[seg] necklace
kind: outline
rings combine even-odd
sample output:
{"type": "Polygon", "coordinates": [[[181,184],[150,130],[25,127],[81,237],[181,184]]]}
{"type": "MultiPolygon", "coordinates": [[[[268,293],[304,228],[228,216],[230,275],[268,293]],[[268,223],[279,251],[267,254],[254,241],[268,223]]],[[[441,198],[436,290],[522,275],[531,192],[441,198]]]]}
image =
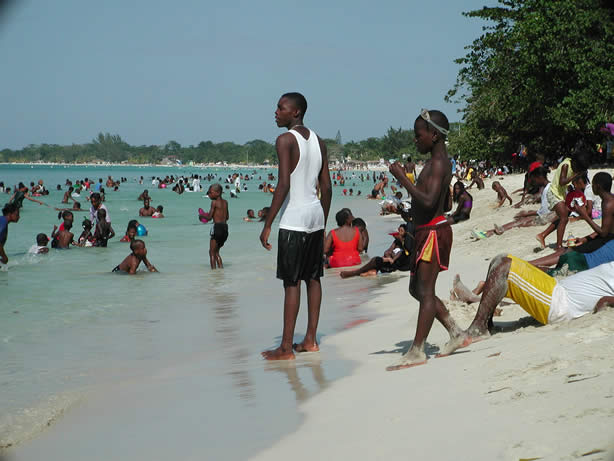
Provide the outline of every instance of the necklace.
{"type": "Polygon", "coordinates": [[[294,129],[298,127],[304,127],[304,125],[300,124],[296,124],[298,125],[295,125],[291,128],[289,129],[294,129]]]}

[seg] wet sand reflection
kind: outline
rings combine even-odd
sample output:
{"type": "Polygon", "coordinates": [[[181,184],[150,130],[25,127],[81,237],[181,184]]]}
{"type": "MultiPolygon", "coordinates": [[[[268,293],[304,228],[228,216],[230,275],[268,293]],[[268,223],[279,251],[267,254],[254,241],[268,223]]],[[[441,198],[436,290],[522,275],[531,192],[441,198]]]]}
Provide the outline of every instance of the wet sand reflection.
{"type": "Polygon", "coordinates": [[[222,270],[211,271],[212,283],[208,284],[208,289],[206,297],[214,302],[213,309],[215,321],[215,332],[218,337],[227,365],[225,373],[230,376],[233,384],[237,389],[239,398],[249,405],[253,404],[255,399],[254,385],[247,371],[249,354],[247,349],[241,342],[239,314],[240,303],[237,296],[230,288],[233,282],[222,270]]]}
{"type": "Polygon", "coordinates": [[[266,362],[264,370],[268,372],[277,372],[285,375],[288,383],[295,394],[297,403],[303,402],[313,395],[325,389],[329,385],[329,381],[327,380],[323,370],[321,356],[317,353],[306,353],[308,354],[298,356],[296,360],[292,361],[286,361],[266,362]],[[308,369],[311,371],[312,378],[315,383],[316,387],[310,391],[301,378],[299,372],[300,369],[308,369]]]}

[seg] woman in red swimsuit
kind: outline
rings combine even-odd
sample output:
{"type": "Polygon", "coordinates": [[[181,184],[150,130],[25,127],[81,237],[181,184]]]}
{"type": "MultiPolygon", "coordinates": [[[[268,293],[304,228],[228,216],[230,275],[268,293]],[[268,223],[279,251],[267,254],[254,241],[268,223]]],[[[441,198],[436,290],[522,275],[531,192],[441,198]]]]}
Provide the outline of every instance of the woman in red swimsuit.
{"type": "Polygon", "coordinates": [[[364,245],[363,238],[358,228],[352,226],[353,217],[351,211],[346,208],[342,208],[336,215],[336,220],[339,227],[331,231],[326,238],[324,245],[324,254],[329,255],[328,262],[328,267],[344,267],[356,265],[362,263],[359,254],[363,249],[364,245]]]}

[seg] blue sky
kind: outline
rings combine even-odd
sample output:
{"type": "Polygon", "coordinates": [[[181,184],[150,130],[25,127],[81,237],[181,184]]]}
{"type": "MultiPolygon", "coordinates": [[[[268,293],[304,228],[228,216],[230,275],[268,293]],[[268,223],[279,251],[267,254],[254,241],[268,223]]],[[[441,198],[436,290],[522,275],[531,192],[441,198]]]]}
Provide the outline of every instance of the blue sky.
{"type": "Polygon", "coordinates": [[[409,128],[421,107],[444,110],[452,122],[458,120],[457,107],[442,100],[454,83],[459,67],[452,61],[466,53],[463,48],[480,35],[483,22],[461,16],[461,12],[482,7],[488,0],[392,1],[244,1],[211,2],[206,0],[106,0],[102,3],[81,0],[17,0],[0,12],[0,56],[2,60],[0,95],[0,148],[19,148],[29,144],[49,143],[64,144],[88,142],[101,131],[119,135],[130,144],[164,144],[172,139],[186,146],[207,140],[243,143],[254,138],[272,142],[281,131],[274,124],[274,109],[281,93],[300,90],[310,103],[305,123],[324,137],[334,137],[339,129],[344,141],[383,135],[389,126],[409,128]]]}

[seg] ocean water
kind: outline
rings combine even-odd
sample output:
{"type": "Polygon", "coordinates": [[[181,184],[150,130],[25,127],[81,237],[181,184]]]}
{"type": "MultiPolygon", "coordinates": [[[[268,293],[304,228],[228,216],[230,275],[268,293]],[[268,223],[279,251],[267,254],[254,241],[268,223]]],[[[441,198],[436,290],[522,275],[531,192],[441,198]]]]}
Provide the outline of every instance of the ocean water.
{"type": "MultiPolygon", "coordinates": [[[[294,364],[270,364],[260,358],[261,351],[278,345],[282,326],[282,283],[275,279],[275,250],[268,252],[259,245],[260,223],[243,222],[246,210],[270,205],[271,195],[257,191],[258,179],[246,182],[249,190],[229,200],[229,238],[221,252],[225,269],[211,271],[208,256],[210,226],[197,221],[197,208],[209,209],[210,201],[203,192],[178,194],[151,186],[151,176],[206,174],[211,171],[224,178],[233,170],[172,167],[85,167],[1,165],[0,178],[7,186],[43,179],[51,195],[39,198],[53,207],[61,207],[65,179],[127,177],[117,193],[107,189],[107,205],[117,237],[105,248],[76,248],[50,251],[47,255],[27,255],[39,232],[50,234],[54,224],[60,224],[55,210],[25,200],[19,223],[10,224],[6,250],[11,262],[0,268],[0,447],[9,447],[18,460],[23,452],[34,458],[38,441],[52,438],[58,442],[77,433],[81,444],[45,444],[45,459],[153,459],[189,459],[204,450],[207,459],[245,459],[300,425],[299,404],[351,371],[352,364],[340,359],[325,343],[321,353],[299,357],[294,364]],[[149,188],[153,206],[164,205],[165,219],[140,218],[150,233],[144,238],[150,261],[160,270],[158,274],[142,270],[133,277],[109,272],[130,253],[128,244],[119,242],[130,219],[138,219],[139,192],[149,188]],[[164,436],[164,448],[146,442],[164,436]],[[146,177],[143,186],[136,182],[139,176],[146,177]],[[115,443],[100,445],[111,436],[115,443]]],[[[320,339],[377,316],[363,305],[384,285],[398,276],[341,280],[335,270],[327,270],[323,282],[324,293],[319,331],[320,339]]],[[[344,187],[362,191],[363,197],[345,197],[334,187],[329,228],[334,228],[334,212],[347,205],[357,216],[366,217],[371,235],[370,255],[379,255],[391,242],[386,234],[396,227],[392,221],[375,219],[377,204],[363,198],[372,189],[372,181],[354,181],[344,187]]],[[[305,304],[298,318],[295,340],[300,342],[306,325],[305,304]]],[[[78,237],[85,212],[76,213],[73,230],[78,237]]],[[[269,170],[256,169],[256,177],[265,178],[269,170]]],[[[270,243],[276,246],[276,226],[270,243]]],[[[9,198],[0,195],[0,205],[9,198]]],[[[86,210],[89,202],[80,200],[86,210]]]]}

